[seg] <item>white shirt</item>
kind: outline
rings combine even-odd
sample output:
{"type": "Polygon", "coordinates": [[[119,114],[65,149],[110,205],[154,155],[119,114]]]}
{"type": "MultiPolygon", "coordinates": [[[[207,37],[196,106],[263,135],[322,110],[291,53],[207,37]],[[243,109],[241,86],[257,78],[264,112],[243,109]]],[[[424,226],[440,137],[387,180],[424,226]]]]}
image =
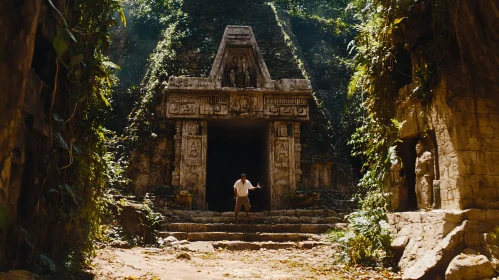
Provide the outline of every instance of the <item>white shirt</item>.
{"type": "Polygon", "coordinates": [[[244,185],[243,183],[240,179],[235,183],[234,188],[235,189],[237,189],[237,196],[240,197],[244,197],[248,196],[248,190],[253,187],[250,182],[249,180],[245,180],[245,181],[244,185]]]}

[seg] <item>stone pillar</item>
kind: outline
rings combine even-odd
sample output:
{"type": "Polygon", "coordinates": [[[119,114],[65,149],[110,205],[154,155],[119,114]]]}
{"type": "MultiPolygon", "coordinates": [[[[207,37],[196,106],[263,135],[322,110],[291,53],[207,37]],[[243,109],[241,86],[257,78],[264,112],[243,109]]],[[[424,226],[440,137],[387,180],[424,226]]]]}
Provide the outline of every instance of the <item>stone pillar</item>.
{"type": "Polygon", "coordinates": [[[174,142],[175,140],[174,146],[175,148],[174,166],[174,170],[172,174],[172,184],[175,188],[180,186],[180,162],[182,147],[182,131],[183,121],[176,121],[175,125],[176,133],[175,131],[174,142]]]}
{"type": "Polygon", "coordinates": [[[299,136],[294,135],[298,126],[292,122],[280,121],[270,122],[269,130],[270,156],[270,172],[271,194],[271,209],[284,209],[290,206],[288,203],[290,196],[296,192],[297,178],[301,179],[301,171],[299,168],[299,154],[301,147],[299,144],[299,136]]]}
{"type": "Polygon", "coordinates": [[[194,207],[204,211],[205,205],[206,171],[207,145],[207,121],[197,121],[187,120],[182,122],[181,145],[179,179],[179,186],[188,191],[193,197],[194,207]]]}
{"type": "Polygon", "coordinates": [[[296,185],[300,184],[302,181],[301,160],[301,123],[299,122],[294,122],[293,125],[294,147],[295,170],[296,181],[296,185]]]}

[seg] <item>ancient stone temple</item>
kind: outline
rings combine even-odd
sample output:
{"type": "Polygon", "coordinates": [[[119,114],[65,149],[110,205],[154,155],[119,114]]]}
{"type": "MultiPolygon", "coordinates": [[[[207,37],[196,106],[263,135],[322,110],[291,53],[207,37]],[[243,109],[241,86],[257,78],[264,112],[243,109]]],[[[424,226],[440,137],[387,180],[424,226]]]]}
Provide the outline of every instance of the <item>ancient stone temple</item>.
{"type": "Polygon", "coordinates": [[[301,159],[300,128],[302,123],[310,120],[309,103],[312,96],[312,88],[309,80],[301,79],[290,79],[272,80],[251,28],[247,26],[227,26],[212,67],[209,77],[171,77],[161,105],[157,108],[162,117],[175,121],[173,186],[187,190],[192,194],[197,209],[227,210],[233,207],[231,187],[241,173],[246,173],[250,181],[255,185],[259,182],[263,187],[254,199],[255,210],[284,209],[290,194],[294,193],[301,180],[302,171],[300,165],[301,159]]]}

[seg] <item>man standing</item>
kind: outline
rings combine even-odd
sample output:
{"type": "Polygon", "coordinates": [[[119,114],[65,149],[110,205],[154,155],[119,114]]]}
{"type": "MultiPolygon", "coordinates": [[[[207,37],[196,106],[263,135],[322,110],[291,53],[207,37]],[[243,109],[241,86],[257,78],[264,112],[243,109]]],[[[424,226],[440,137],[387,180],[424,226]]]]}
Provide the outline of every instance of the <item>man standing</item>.
{"type": "Polygon", "coordinates": [[[248,179],[247,181],[246,179],[246,175],[245,174],[241,174],[241,179],[237,181],[236,182],[233,188],[234,188],[234,195],[236,196],[235,217],[235,222],[237,223],[238,214],[241,210],[241,207],[244,205],[246,213],[246,217],[248,217],[248,213],[251,207],[249,201],[248,194],[248,190],[252,190],[252,191],[257,189],[261,186],[253,187],[248,179]]]}

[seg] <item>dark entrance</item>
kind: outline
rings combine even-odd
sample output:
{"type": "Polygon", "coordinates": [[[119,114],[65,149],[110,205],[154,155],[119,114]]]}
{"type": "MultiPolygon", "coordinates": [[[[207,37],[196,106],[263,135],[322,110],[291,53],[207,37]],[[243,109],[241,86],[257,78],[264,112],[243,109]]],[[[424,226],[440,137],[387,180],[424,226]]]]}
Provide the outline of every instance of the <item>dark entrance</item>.
{"type": "Polygon", "coordinates": [[[207,181],[206,192],[207,210],[216,211],[233,211],[235,204],[233,196],[233,185],[238,180],[241,173],[245,173],[249,181],[256,187],[259,182],[263,187],[262,189],[251,191],[249,195],[252,211],[258,211],[269,210],[270,206],[269,171],[268,130],[268,126],[267,122],[255,121],[233,120],[235,121],[217,121],[209,122],[208,127],[207,181]]]}
{"type": "Polygon", "coordinates": [[[417,210],[416,183],[415,165],[417,157],[415,147],[419,139],[405,139],[398,144],[397,151],[402,161],[403,167],[400,176],[405,177],[407,189],[406,193],[406,197],[401,197],[401,208],[395,210],[400,211],[413,211],[417,210]]]}

